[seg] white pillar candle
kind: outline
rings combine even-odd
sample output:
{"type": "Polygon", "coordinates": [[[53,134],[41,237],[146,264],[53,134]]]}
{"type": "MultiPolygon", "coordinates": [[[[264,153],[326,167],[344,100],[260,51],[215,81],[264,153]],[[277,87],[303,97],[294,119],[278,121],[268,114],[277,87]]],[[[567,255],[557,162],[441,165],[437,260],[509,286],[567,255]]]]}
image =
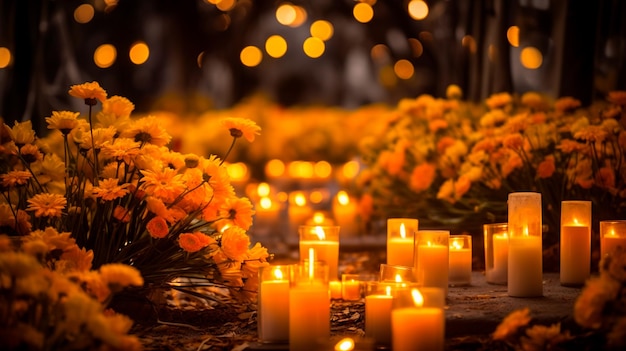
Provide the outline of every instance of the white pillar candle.
{"type": "Polygon", "coordinates": [[[560,283],[565,286],[582,286],[590,276],[591,244],[591,201],[562,201],[561,208],[560,256],[560,283]]]}
{"type": "Polygon", "coordinates": [[[360,300],[361,296],[361,283],[359,280],[359,274],[342,274],[342,300],[353,301],[360,300]]]}
{"type": "Polygon", "coordinates": [[[330,336],[330,300],[328,282],[328,267],[322,262],[312,260],[295,266],[289,294],[289,350],[316,351],[320,349],[320,341],[327,340],[330,336]]]}
{"type": "Polygon", "coordinates": [[[260,283],[258,292],[258,330],[259,338],[262,342],[279,343],[286,343],[289,339],[289,309],[284,306],[289,306],[290,276],[290,266],[266,266],[259,269],[259,277],[260,283]]]}
{"type": "Polygon", "coordinates": [[[484,231],[485,267],[486,283],[497,284],[507,284],[508,256],[508,246],[507,223],[491,223],[483,225],[484,231]]]}
{"type": "Polygon", "coordinates": [[[329,290],[331,299],[341,299],[342,297],[342,282],[337,280],[334,280],[329,282],[329,290]]]}
{"type": "Polygon", "coordinates": [[[411,293],[415,296],[415,306],[406,306],[394,307],[391,313],[392,333],[392,349],[395,351],[440,351],[444,350],[445,332],[445,316],[442,308],[430,307],[422,307],[423,301],[418,289],[411,289],[411,293]]]}
{"type": "Polygon", "coordinates": [[[449,284],[452,286],[463,286],[471,284],[472,262],[471,235],[450,235],[449,256],[449,284]]]}
{"type": "Polygon", "coordinates": [[[606,220],[604,221],[600,221],[601,249],[601,255],[604,256],[613,252],[619,247],[626,250],[626,220],[606,220]]]}
{"type": "Polygon", "coordinates": [[[393,301],[392,290],[392,286],[388,285],[384,286],[375,281],[368,283],[368,293],[365,298],[365,335],[373,339],[377,345],[386,346],[391,346],[391,314],[393,301]]]}
{"type": "Polygon", "coordinates": [[[353,237],[359,235],[359,225],[357,213],[357,203],[344,191],[339,191],[333,200],[332,209],[333,216],[337,225],[341,227],[342,237],[353,237]]]}
{"type": "Polygon", "coordinates": [[[313,214],[313,209],[308,205],[307,198],[304,192],[299,191],[297,192],[292,192],[289,196],[288,208],[287,209],[288,214],[289,232],[286,236],[288,238],[297,238],[299,226],[306,224],[306,222],[313,214]]]}
{"type": "Polygon", "coordinates": [[[419,230],[417,236],[415,271],[418,283],[425,287],[434,287],[441,288],[446,296],[448,292],[449,274],[449,231],[443,230],[419,230]]]}
{"type": "Polygon", "coordinates": [[[311,226],[305,225],[299,227],[300,237],[299,245],[300,259],[302,261],[308,257],[309,249],[314,249],[316,258],[319,261],[325,262],[328,266],[329,276],[330,280],[337,280],[339,276],[338,270],[339,250],[339,226],[321,226],[315,225],[311,226]]]}
{"type": "Polygon", "coordinates": [[[418,229],[418,219],[402,218],[389,218],[387,221],[387,264],[391,265],[412,266],[414,262],[414,258],[415,242],[414,243],[415,234],[418,229]]]}
{"type": "Polygon", "coordinates": [[[507,287],[509,296],[518,297],[537,297],[543,295],[543,269],[542,262],[543,258],[542,243],[542,217],[541,194],[530,192],[509,193],[508,204],[508,216],[509,246],[507,287]]]}

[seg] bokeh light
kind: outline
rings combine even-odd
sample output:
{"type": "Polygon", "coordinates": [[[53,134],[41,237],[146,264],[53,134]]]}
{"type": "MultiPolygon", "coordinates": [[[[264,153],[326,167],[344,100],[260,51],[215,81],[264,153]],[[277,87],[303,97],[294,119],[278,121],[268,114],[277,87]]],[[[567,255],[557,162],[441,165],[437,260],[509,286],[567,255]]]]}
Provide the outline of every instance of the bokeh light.
{"type": "Polygon", "coordinates": [[[315,37],[309,37],[304,41],[303,45],[303,49],[306,55],[312,58],[317,58],[323,55],[325,50],[325,46],[324,42],[320,39],[315,37]]]}
{"type": "Polygon", "coordinates": [[[286,40],[282,36],[278,35],[272,35],[266,40],[265,45],[265,49],[268,55],[274,58],[279,58],[285,55],[288,47],[286,40]]]}
{"type": "Polygon", "coordinates": [[[328,40],[333,36],[334,30],[333,25],[329,22],[325,20],[317,20],[311,24],[310,28],[310,32],[311,36],[316,37],[324,41],[328,40]]]}
{"type": "Polygon", "coordinates": [[[541,53],[537,48],[533,47],[525,47],[520,54],[520,61],[523,67],[530,69],[535,69],[539,68],[542,64],[543,59],[543,55],[541,53]]]}
{"type": "Polygon", "coordinates": [[[262,52],[258,47],[254,46],[247,46],[241,51],[240,56],[241,61],[245,66],[252,67],[258,66],[262,60],[262,52]]]}
{"type": "Polygon", "coordinates": [[[95,13],[95,10],[93,6],[89,4],[81,4],[83,5],[79,5],[74,11],[74,14],[73,14],[75,21],[82,24],[90,22],[93,18],[95,13]]]}
{"type": "Polygon", "coordinates": [[[519,45],[519,27],[515,26],[512,26],[508,28],[507,33],[507,38],[510,45],[514,47],[518,47],[519,45]]]}
{"type": "Polygon", "coordinates": [[[410,16],[412,18],[416,20],[421,20],[425,19],[428,15],[429,11],[428,5],[422,0],[412,0],[408,3],[408,7],[407,9],[410,16]]]}
{"type": "Polygon", "coordinates": [[[405,80],[409,79],[413,76],[414,72],[414,68],[413,64],[409,61],[405,59],[401,59],[396,62],[394,66],[394,71],[396,75],[400,78],[405,80]]]}
{"type": "Polygon", "coordinates": [[[355,5],[353,9],[353,15],[356,20],[362,23],[367,23],[372,20],[374,13],[372,6],[366,3],[360,2],[355,5]]]}
{"type": "Polygon", "coordinates": [[[129,57],[132,62],[137,65],[141,65],[147,61],[150,55],[150,51],[148,46],[144,41],[140,41],[133,44],[129,52],[129,57]]]}
{"type": "Polygon", "coordinates": [[[0,47],[0,69],[8,67],[11,62],[12,58],[11,52],[8,48],[4,47],[0,47]]]}
{"type": "Polygon", "coordinates": [[[109,44],[101,44],[95,51],[93,57],[95,63],[98,67],[103,68],[107,68],[113,65],[116,59],[117,55],[117,50],[113,45],[109,44]]]}

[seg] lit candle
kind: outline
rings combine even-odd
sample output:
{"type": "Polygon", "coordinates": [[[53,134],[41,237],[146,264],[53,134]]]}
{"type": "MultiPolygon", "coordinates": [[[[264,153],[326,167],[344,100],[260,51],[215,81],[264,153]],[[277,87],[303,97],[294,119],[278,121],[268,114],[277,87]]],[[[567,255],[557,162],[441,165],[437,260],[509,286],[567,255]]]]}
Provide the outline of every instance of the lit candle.
{"type": "Polygon", "coordinates": [[[414,262],[414,257],[415,243],[414,238],[418,228],[418,219],[402,218],[389,218],[387,221],[387,264],[392,265],[409,266],[413,266],[414,262]]]}
{"type": "Polygon", "coordinates": [[[324,211],[314,211],[312,217],[307,220],[305,224],[310,226],[314,225],[323,226],[330,226],[334,225],[334,221],[326,215],[324,211]]]}
{"type": "Polygon", "coordinates": [[[376,282],[370,282],[367,289],[368,293],[365,298],[365,335],[373,339],[377,345],[389,346],[391,343],[391,315],[393,299],[392,292],[392,287],[389,285],[383,285],[376,282]]]}
{"type": "Polygon", "coordinates": [[[287,237],[297,237],[298,233],[298,229],[300,225],[304,225],[308,219],[313,215],[313,209],[307,204],[307,199],[304,192],[292,192],[289,197],[288,209],[289,231],[287,237]]]}
{"type": "Polygon", "coordinates": [[[427,350],[431,351],[444,350],[445,330],[445,317],[442,309],[433,307],[423,307],[423,298],[418,289],[410,289],[414,305],[412,306],[406,306],[394,307],[391,313],[392,325],[392,349],[395,351],[404,351],[427,350]]]}
{"type": "Polygon", "coordinates": [[[353,301],[360,300],[361,296],[361,283],[359,280],[359,274],[342,274],[342,300],[353,301]]]}
{"type": "Polygon", "coordinates": [[[289,293],[289,350],[308,350],[315,351],[320,349],[320,340],[327,340],[330,336],[330,303],[328,283],[328,267],[322,262],[310,260],[304,264],[295,265],[294,276],[289,293]]]}
{"type": "Polygon", "coordinates": [[[443,230],[418,230],[415,270],[418,283],[425,287],[434,287],[441,288],[446,296],[448,292],[449,276],[449,231],[443,230]]]}
{"type": "Polygon", "coordinates": [[[606,220],[604,221],[600,221],[601,249],[601,255],[604,256],[613,252],[619,247],[626,250],[626,220],[606,220]]]}
{"type": "Polygon", "coordinates": [[[508,201],[508,224],[509,244],[507,282],[508,295],[515,297],[535,297],[543,295],[542,246],[542,217],[541,194],[530,192],[518,192],[509,194],[508,201]]]}
{"type": "Polygon", "coordinates": [[[330,280],[338,280],[339,240],[339,226],[310,226],[304,225],[299,227],[300,237],[299,245],[300,251],[300,259],[304,259],[307,255],[309,248],[314,248],[317,259],[324,262],[328,265],[330,280]]]}
{"type": "Polygon", "coordinates": [[[341,226],[342,237],[350,237],[357,236],[359,231],[357,212],[357,205],[355,201],[352,201],[347,192],[343,191],[339,191],[334,199],[332,207],[333,217],[337,225],[341,226]]]}
{"type": "Polygon", "coordinates": [[[265,196],[259,199],[258,206],[255,206],[254,223],[252,230],[256,235],[266,236],[272,234],[276,229],[279,221],[280,207],[278,203],[271,200],[271,198],[265,196]]]}
{"type": "Polygon", "coordinates": [[[341,299],[342,297],[342,282],[337,280],[333,280],[329,282],[329,287],[330,295],[331,299],[341,299]]]}
{"type": "Polygon", "coordinates": [[[565,286],[582,286],[590,275],[591,243],[591,201],[562,201],[561,213],[560,254],[560,283],[565,286]]]}
{"type": "Polygon", "coordinates": [[[287,342],[289,338],[289,309],[285,309],[285,304],[289,306],[289,288],[290,266],[267,266],[259,268],[259,277],[260,283],[258,292],[258,327],[259,339],[263,342],[270,342],[274,343],[287,342]]]}
{"type": "Polygon", "coordinates": [[[453,286],[471,285],[472,262],[471,235],[454,235],[450,236],[449,255],[449,284],[453,286]]]}

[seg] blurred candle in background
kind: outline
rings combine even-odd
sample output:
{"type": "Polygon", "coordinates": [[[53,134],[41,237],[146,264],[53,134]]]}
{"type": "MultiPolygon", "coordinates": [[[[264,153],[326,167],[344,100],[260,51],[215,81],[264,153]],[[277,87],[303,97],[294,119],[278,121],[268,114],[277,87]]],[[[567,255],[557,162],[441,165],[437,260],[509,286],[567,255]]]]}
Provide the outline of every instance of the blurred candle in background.
{"type": "Polygon", "coordinates": [[[600,221],[601,249],[601,255],[604,256],[613,252],[619,247],[626,251],[626,220],[606,220],[604,221],[600,221]]]}
{"type": "Polygon", "coordinates": [[[566,286],[582,286],[590,276],[591,254],[591,201],[562,201],[561,208],[560,257],[560,284],[566,286]]]}
{"type": "Polygon", "coordinates": [[[353,237],[358,235],[359,229],[359,224],[357,214],[357,203],[349,196],[347,192],[342,190],[337,193],[333,200],[332,207],[333,218],[335,219],[335,223],[341,227],[342,237],[353,237]]]}
{"type": "Polygon", "coordinates": [[[463,286],[471,284],[472,262],[472,239],[470,235],[450,235],[449,254],[449,282],[450,286],[463,286]]]}
{"type": "Polygon", "coordinates": [[[301,225],[305,225],[308,219],[312,217],[313,213],[313,209],[308,205],[306,194],[302,191],[295,191],[289,194],[288,210],[289,232],[286,236],[288,238],[298,238],[299,228],[301,225]]]}

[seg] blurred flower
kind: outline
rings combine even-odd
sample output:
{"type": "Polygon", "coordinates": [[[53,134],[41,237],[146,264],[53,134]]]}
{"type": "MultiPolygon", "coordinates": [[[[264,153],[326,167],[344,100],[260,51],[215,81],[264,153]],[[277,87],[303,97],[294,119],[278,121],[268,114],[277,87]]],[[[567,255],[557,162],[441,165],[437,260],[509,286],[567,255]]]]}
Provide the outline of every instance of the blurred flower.
{"type": "Polygon", "coordinates": [[[516,310],[507,315],[503,320],[498,326],[492,335],[493,340],[504,340],[509,338],[513,336],[517,333],[520,328],[527,326],[531,319],[528,308],[524,308],[522,309],[516,310]]]}

